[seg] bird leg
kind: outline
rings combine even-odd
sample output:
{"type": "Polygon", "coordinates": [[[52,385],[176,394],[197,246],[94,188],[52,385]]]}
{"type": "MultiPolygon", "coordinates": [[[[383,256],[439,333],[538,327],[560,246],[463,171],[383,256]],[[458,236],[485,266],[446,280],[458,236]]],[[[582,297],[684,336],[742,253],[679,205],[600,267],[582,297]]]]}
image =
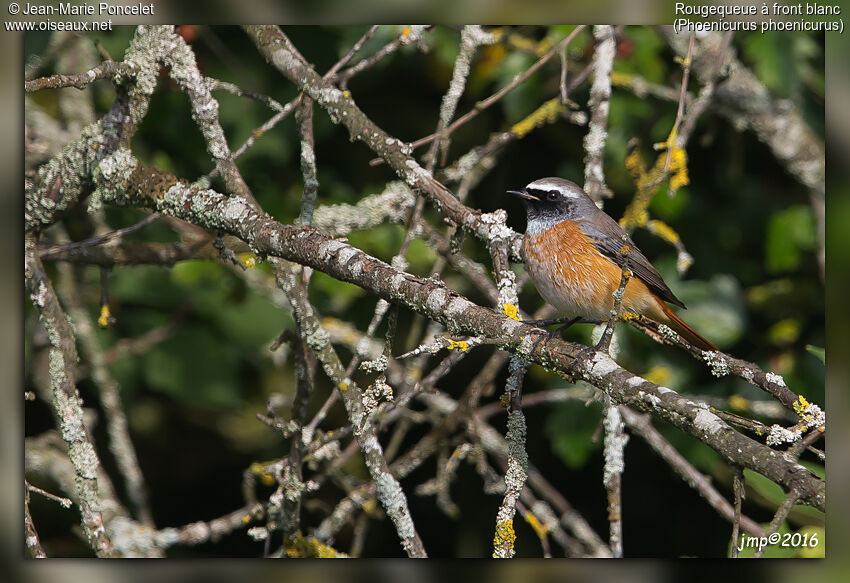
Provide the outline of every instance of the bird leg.
{"type": "MultiPolygon", "coordinates": [[[[625,234],[623,238],[624,242],[620,249],[620,257],[622,258],[621,279],[618,288],[614,291],[613,296],[614,301],[611,313],[601,336],[599,340],[595,346],[583,348],[577,355],[575,359],[569,368],[570,372],[589,352],[603,351],[610,356],[610,344],[612,340],[615,326],[619,317],[622,301],[624,297],[626,286],[632,276],[632,272],[628,269],[630,249],[625,234]]],[[[635,316],[632,314],[626,314],[627,319],[635,316]]]]}

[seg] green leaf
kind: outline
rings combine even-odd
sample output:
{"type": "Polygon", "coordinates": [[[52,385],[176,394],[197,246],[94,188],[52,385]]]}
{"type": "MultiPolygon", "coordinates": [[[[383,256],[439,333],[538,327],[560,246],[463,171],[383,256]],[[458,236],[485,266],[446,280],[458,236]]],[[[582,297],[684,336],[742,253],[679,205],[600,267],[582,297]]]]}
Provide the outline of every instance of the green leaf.
{"type": "Polygon", "coordinates": [[[821,347],[817,347],[812,345],[806,345],[806,350],[810,353],[816,357],[825,365],[825,348],[821,347]]]}
{"type": "Polygon", "coordinates": [[[163,342],[158,348],[146,354],[144,358],[144,374],[146,382],[153,388],[178,400],[189,403],[194,407],[229,409],[241,405],[238,353],[212,333],[198,326],[180,328],[174,336],[163,342]]]}
{"type": "MultiPolygon", "coordinates": [[[[756,496],[764,498],[772,506],[778,507],[785,499],[787,495],[780,486],[768,478],[756,472],[745,468],[744,473],[746,487],[754,492],[756,496]]],[[[797,503],[789,514],[789,519],[793,522],[807,524],[823,524],[824,518],[824,513],[815,508],[797,503]]],[[[808,469],[823,478],[823,466],[800,462],[808,469]]]]}
{"type": "Polygon", "coordinates": [[[794,270],[800,265],[802,252],[816,249],[815,221],[810,207],[803,205],[795,205],[776,213],[771,217],[767,227],[766,250],[766,266],[769,272],[775,273],[794,270]]]}
{"type": "Polygon", "coordinates": [[[552,449],[568,467],[575,469],[582,467],[592,452],[599,448],[599,444],[592,441],[592,437],[598,427],[601,414],[601,406],[598,402],[586,407],[583,403],[572,401],[561,403],[554,407],[545,424],[545,430],[551,441],[552,449]]]}

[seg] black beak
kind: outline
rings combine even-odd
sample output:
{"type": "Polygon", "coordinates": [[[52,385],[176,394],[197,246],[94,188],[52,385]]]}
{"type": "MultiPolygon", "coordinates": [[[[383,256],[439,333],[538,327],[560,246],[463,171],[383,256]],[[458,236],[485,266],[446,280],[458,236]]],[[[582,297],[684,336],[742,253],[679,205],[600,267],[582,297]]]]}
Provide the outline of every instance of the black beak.
{"type": "Polygon", "coordinates": [[[526,190],[521,191],[508,190],[506,193],[511,194],[526,200],[538,201],[541,200],[525,191],[526,190]]]}

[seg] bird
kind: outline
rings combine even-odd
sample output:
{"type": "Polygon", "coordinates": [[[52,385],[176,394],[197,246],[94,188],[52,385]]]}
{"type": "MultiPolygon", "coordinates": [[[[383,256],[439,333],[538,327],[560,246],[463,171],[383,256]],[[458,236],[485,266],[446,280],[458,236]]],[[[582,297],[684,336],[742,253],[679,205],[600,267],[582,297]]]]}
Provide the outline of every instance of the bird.
{"type": "Polygon", "coordinates": [[[573,318],[570,322],[601,322],[609,319],[614,306],[614,293],[620,285],[625,259],[632,276],[626,285],[620,307],[620,316],[629,313],[646,317],[670,327],[693,346],[702,350],[717,351],[716,347],[673,312],[667,303],[686,308],[665,283],[662,277],[619,224],[596,205],[583,189],[573,182],[559,177],[537,179],[518,191],[506,191],[524,200],[527,213],[527,226],[521,252],[528,274],[543,299],[563,314],[573,318]]]}

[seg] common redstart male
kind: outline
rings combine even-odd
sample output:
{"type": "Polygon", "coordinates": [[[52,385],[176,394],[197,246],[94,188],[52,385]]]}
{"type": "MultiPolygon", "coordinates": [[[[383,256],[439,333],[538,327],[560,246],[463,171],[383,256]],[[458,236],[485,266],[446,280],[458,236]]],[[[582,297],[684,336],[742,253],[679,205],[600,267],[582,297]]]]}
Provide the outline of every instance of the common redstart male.
{"type": "Polygon", "coordinates": [[[718,349],[670,310],[666,302],[685,308],[620,225],[596,206],[592,199],[575,183],[561,178],[551,177],[534,181],[520,191],[507,191],[525,200],[528,221],[522,251],[528,273],[542,297],[563,314],[587,321],[603,321],[609,319],[614,305],[613,293],[619,288],[623,264],[627,257],[629,269],[633,276],[628,282],[620,306],[620,315],[627,312],[646,317],[669,326],[692,345],[703,350],[714,351],[718,349]],[[621,252],[624,245],[629,247],[626,255],[621,252]]]}

